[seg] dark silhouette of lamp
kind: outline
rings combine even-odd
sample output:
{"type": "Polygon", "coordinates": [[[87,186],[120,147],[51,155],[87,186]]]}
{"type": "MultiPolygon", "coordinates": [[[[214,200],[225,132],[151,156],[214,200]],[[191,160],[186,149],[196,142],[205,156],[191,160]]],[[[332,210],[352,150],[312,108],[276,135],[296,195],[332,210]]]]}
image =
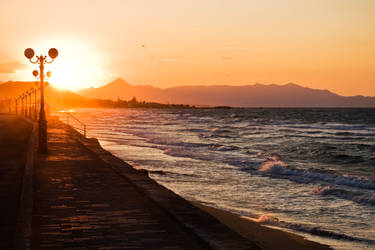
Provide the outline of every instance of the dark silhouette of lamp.
{"type": "MultiPolygon", "coordinates": [[[[45,75],[44,74],[44,63],[52,63],[58,55],[58,50],[52,47],[48,52],[48,56],[52,59],[49,61],[47,60],[47,56],[39,55],[41,56],[36,56],[36,60],[33,60],[35,53],[33,49],[27,48],[24,52],[25,57],[29,59],[30,62],[34,64],[39,63],[39,72],[36,70],[33,71],[33,76],[40,79],[40,103],[39,122],[38,120],[39,128],[39,141],[38,152],[44,154],[48,154],[47,139],[47,123],[45,115],[44,104],[44,84],[45,86],[44,79],[45,75]]],[[[47,71],[46,77],[50,77],[51,73],[47,71]]]]}

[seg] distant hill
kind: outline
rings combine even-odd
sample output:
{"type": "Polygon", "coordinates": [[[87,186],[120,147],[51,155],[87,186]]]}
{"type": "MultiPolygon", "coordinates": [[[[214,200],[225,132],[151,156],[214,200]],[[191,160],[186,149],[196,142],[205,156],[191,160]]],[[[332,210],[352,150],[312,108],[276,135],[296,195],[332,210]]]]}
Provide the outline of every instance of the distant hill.
{"type": "MultiPolygon", "coordinates": [[[[69,106],[78,105],[87,101],[87,99],[73,92],[66,90],[59,90],[51,86],[47,86],[45,89],[45,94],[46,102],[53,107],[64,107],[69,106]]],[[[33,82],[9,81],[10,82],[0,83],[0,100],[5,99],[18,97],[19,95],[33,87],[38,86],[33,82]]]]}
{"type": "Polygon", "coordinates": [[[158,102],[165,102],[166,99],[168,99],[168,95],[162,89],[149,86],[132,86],[122,79],[118,78],[112,82],[102,87],[97,88],[93,88],[83,89],[76,92],[79,94],[86,97],[97,99],[108,99],[115,100],[120,99],[125,100],[129,100],[135,97],[139,100],[144,100],[158,102]]]}
{"type": "Polygon", "coordinates": [[[375,107],[375,97],[354,96],[350,97],[346,97],[338,95],[327,90],[321,90],[302,87],[296,84],[291,83],[284,85],[268,84],[270,85],[258,84],[239,86],[220,85],[204,86],[181,86],[164,89],[157,88],[150,86],[137,86],[131,85],[120,78],[102,87],[83,89],[78,92],[80,95],[91,98],[111,99],[115,100],[119,98],[124,100],[128,100],[135,96],[139,100],[144,100],[154,102],[217,106],[252,107],[375,107]]]}

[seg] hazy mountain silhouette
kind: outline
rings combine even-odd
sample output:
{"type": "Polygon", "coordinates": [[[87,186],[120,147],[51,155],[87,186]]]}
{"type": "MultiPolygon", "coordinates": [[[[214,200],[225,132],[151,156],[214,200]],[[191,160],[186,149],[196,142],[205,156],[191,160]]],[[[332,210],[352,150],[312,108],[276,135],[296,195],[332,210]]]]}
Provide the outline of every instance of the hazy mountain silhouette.
{"type": "Polygon", "coordinates": [[[199,105],[222,106],[247,107],[375,107],[375,97],[354,96],[350,97],[346,97],[338,95],[327,90],[321,90],[302,87],[296,84],[291,83],[284,85],[268,84],[257,84],[241,86],[217,85],[209,86],[181,86],[164,89],[157,88],[150,86],[132,86],[120,78],[104,86],[97,88],[89,88],[78,91],[79,94],[86,97],[117,100],[118,98],[128,100],[135,96],[140,100],[150,101],[164,103],[173,103],[199,105]]]}
{"type": "Polygon", "coordinates": [[[98,99],[106,99],[117,100],[118,98],[124,100],[128,100],[134,97],[134,95],[138,99],[150,101],[161,102],[166,102],[168,95],[162,89],[150,86],[142,86],[138,85],[136,86],[132,86],[122,79],[118,78],[112,82],[102,87],[98,88],[94,88],[92,87],[87,89],[83,89],[76,92],[79,94],[86,97],[98,99]]]}

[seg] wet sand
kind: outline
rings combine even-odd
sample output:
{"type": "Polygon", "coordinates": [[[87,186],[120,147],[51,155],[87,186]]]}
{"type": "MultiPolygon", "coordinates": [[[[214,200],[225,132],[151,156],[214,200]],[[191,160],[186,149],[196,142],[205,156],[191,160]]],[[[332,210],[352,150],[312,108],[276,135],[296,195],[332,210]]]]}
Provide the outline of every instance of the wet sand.
{"type": "Polygon", "coordinates": [[[332,249],[329,247],[306,239],[301,236],[291,233],[276,229],[263,226],[256,222],[241,216],[219,209],[211,207],[201,204],[197,202],[191,202],[196,206],[214,216],[221,222],[244,237],[251,240],[264,249],[293,250],[309,249],[314,250],[321,250],[332,249]]]}

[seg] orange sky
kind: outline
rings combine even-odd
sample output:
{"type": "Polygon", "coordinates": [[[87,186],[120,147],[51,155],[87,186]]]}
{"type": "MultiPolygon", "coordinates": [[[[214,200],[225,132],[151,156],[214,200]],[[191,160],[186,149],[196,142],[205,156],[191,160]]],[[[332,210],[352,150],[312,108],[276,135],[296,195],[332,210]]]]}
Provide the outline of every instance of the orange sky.
{"type": "Polygon", "coordinates": [[[164,88],[177,85],[227,84],[236,85],[251,84],[256,82],[284,84],[290,82],[313,88],[327,89],[343,95],[354,95],[358,94],[375,96],[375,0],[369,0],[231,0],[192,0],[188,1],[162,0],[64,0],[35,1],[0,0],[0,81],[13,80],[32,80],[31,72],[34,67],[23,56],[24,48],[33,47],[38,54],[47,52],[50,47],[59,48],[60,56],[48,68],[52,73],[51,84],[74,89],[100,85],[118,76],[133,84],[147,84],[164,88]]]}

